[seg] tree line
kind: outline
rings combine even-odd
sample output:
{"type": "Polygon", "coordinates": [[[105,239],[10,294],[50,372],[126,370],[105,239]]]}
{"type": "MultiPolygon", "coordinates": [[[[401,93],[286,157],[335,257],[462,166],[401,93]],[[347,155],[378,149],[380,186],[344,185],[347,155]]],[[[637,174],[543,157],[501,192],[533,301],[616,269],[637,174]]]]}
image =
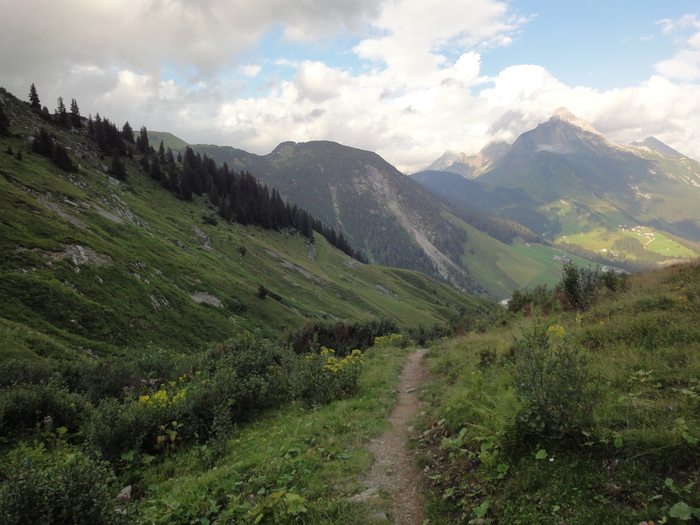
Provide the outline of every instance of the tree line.
{"type": "MultiPolygon", "coordinates": [[[[123,159],[139,156],[139,164],[143,171],[180,199],[191,202],[195,196],[206,197],[222,220],[276,230],[294,229],[313,243],[315,232],[319,233],[333,246],[361,262],[368,263],[362,252],[353,248],[342,233],[331,228],[305,210],[283,200],[278,191],[260,183],[249,172],[235,172],[225,163],[219,167],[206,153],[202,156],[189,147],[175,155],[170,147],[166,148],[161,140],[157,149],[150,144],[147,128],[143,125],[137,134],[127,120],[120,130],[110,119],[98,115],[82,118],[76,100],[72,99],[69,112],[60,96],[53,116],[41,104],[36,87],[32,83],[29,95],[29,107],[47,121],[64,128],[82,131],[94,141],[102,155],[111,157],[110,174],[120,180],[126,180],[127,173],[123,159]]],[[[78,168],[54,134],[41,127],[33,144],[33,151],[51,158],[58,167],[66,171],[78,171],[78,168]]],[[[210,217],[203,217],[208,222],[216,222],[210,217]]]]}

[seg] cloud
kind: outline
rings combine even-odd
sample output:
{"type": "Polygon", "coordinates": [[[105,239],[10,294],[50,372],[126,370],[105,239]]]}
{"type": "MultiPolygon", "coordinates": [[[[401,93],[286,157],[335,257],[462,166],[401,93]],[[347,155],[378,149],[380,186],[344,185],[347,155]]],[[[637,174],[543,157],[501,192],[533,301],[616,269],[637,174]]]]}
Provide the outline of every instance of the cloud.
{"type": "Polygon", "coordinates": [[[300,100],[307,99],[316,103],[320,103],[338,97],[341,93],[343,87],[348,81],[348,75],[337,69],[328,68],[325,64],[318,62],[304,61],[298,69],[294,80],[300,100]]]}
{"type": "Polygon", "coordinates": [[[700,22],[695,14],[657,22],[663,35],[674,40],[677,52],[655,65],[657,74],[636,86],[606,91],[566,85],[535,61],[512,64],[491,77],[482,73],[482,61],[488,61],[494,49],[517,45],[531,18],[516,14],[509,0],[333,0],[131,0],[5,0],[0,21],[0,83],[22,99],[32,82],[36,83],[43,103],[53,110],[57,96],[77,99],[83,114],[99,112],[119,125],[128,119],[133,127],[170,131],[189,142],[229,145],[257,153],[266,154],[282,141],[333,140],[355,147],[376,151],[405,172],[421,169],[448,150],[474,154],[490,140],[512,140],[550,117],[555,108],[565,106],[616,142],[629,142],[653,135],[685,154],[700,158],[700,51],[700,22]],[[274,47],[280,38],[285,48],[274,47]]]}
{"type": "Polygon", "coordinates": [[[655,64],[655,71],[666,78],[691,81],[700,79],[700,21],[697,15],[685,15],[677,20],[664,19],[658,22],[662,27],[662,33],[675,35],[680,48],[672,57],[655,64]],[[692,34],[688,35],[689,30],[692,34]]]}

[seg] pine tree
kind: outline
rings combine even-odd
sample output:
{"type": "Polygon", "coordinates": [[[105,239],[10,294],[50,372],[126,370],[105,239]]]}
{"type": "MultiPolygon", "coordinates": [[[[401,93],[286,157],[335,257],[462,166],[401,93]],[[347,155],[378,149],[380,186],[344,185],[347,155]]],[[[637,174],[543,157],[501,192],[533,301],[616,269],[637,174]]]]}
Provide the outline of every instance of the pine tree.
{"type": "Polygon", "coordinates": [[[36,153],[51,158],[53,155],[53,139],[49,132],[45,128],[41,127],[39,132],[32,144],[32,150],[36,153]]]}
{"type": "Polygon", "coordinates": [[[70,121],[71,125],[75,128],[82,128],[82,121],[80,113],[76,99],[73,98],[71,101],[70,114],[70,121]]]}
{"type": "Polygon", "coordinates": [[[78,171],[77,166],[73,162],[70,157],[65,147],[58,143],[53,146],[52,160],[56,166],[65,171],[74,172],[78,171]]]}
{"type": "Polygon", "coordinates": [[[62,126],[67,128],[70,127],[70,121],[67,110],[63,101],[63,98],[59,96],[57,102],[57,108],[55,112],[57,122],[62,126]]]}
{"type": "Polygon", "coordinates": [[[158,150],[158,159],[161,164],[165,163],[166,159],[165,154],[165,150],[163,141],[161,139],[160,144],[158,150]]]}
{"type": "Polygon", "coordinates": [[[142,154],[147,154],[149,149],[149,143],[147,131],[146,126],[141,126],[139,137],[137,141],[137,148],[142,154]]]}
{"type": "Polygon", "coordinates": [[[29,97],[30,105],[31,108],[40,111],[42,107],[39,98],[37,91],[33,82],[31,85],[29,97]]]}
{"type": "Polygon", "coordinates": [[[157,181],[161,181],[162,177],[162,173],[161,169],[160,164],[155,157],[150,164],[149,176],[153,179],[157,181]]]}
{"type": "Polygon", "coordinates": [[[118,151],[115,150],[112,157],[112,161],[111,165],[110,172],[116,178],[123,181],[126,180],[126,171],[124,166],[120,158],[118,151]]]}
{"type": "Polygon", "coordinates": [[[122,129],[121,134],[121,135],[123,139],[130,143],[134,143],[134,135],[133,130],[128,121],[126,121],[122,129]]]}

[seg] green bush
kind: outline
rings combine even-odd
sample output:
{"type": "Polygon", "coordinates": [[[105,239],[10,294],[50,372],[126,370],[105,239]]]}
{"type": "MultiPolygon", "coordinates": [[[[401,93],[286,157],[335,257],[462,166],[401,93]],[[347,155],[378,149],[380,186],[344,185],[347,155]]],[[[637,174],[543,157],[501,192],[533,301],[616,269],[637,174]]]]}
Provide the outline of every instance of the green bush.
{"type": "Polygon", "coordinates": [[[627,285],[627,277],[618,274],[613,271],[603,271],[598,265],[594,268],[588,267],[578,269],[574,262],[569,261],[563,264],[563,272],[561,281],[557,285],[556,290],[566,310],[585,310],[594,302],[600,289],[604,287],[613,292],[622,291],[627,285]]]}
{"type": "Polygon", "coordinates": [[[150,414],[136,402],[124,405],[115,399],[105,399],[92,411],[91,416],[83,431],[88,446],[106,460],[113,464],[118,463],[122,455],[132,450],[139,452],[143,449],[149,432],[154,432],[156,423],[149,419],[150,414]]]}
{"type": "Polygon", "coordinates": [[[560,326],[549,327],[536,325],[532,331],[525,334],[523,339],[516,342],[515,353],[515,365],[512,370],[516,393],[522,407],[517,418],[519,429],[523,435],[535,435],[548,439],[558,440],[579,435],[589,421],[599,398],[598,381],[592,377],[588,370],[585,355],[566,341],[564,337],[564,328],[560,326]]]}
{"type": "Polygon", "coordinates": [[[60,447],[50,453],[41,448],[32,448],[21,446],[9,454],[0,472],[0,520],[6,525],[45,524],[118,524],[125,517],[115,512],[115,503],[113,497],[115,486],[114,476],[104,463],[95,460],[80,452],[60,447]]]}
{"type": "Polygon", "coordinates": [[[88,412],[88,406],[84,398],[77,394],[70,393],[64,389],[50,384],[24,384],[0,389],[0,437],[6,440],[10,440],[25,437],[37,429],[42,430],[61,427],[65,427],[71,432],[77,431],[88,412]]]}
{"type": "Polygon", "coordinates": [[[372,346],[376,337],[383,336],[393,333],[397,333],[399,329],[395,321],[387,319],[379,320],[366,320],[347,323],[340,321],[336,323],[319,322],[309,323],[301,329],[286,336],[286,342],[297,355],[311,354],[319,352],[321,347],[333,348],[339,356],[346,356],[356,349],[363,351],[372,346]]]}
{"type": "Polygon", "coordinates": [[[297,365],[292,378],[292,384],[294,391],[294,397],[311,406],[321,405],[350,396],[357,391],[359,375],[364,361],[364,356],[358,349],[341,359],[335,356],[334,350],[323,347],[318,354],[309,354],[298,357],[297,365]]]}

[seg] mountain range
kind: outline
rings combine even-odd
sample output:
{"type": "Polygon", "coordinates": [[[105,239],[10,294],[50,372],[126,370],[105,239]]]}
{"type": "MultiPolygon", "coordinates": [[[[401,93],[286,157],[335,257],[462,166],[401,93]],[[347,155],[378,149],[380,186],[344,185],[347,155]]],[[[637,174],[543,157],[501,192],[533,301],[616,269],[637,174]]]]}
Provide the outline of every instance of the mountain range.
{"type": "Polygon", "coordinates": [[[162,140],[181,152],[186,146],[234,169],[248,170],[287,199],[304,207],[346,236],[351,244],[365,253],[371,262],[421,271],[468,292],[501,299],[514,289],[555,282],[561,257],[579,256],[580,264],[598,263],[633,271],[653,267],[661,263],[700,255],[700,209],[696,206],[700,164],[653,138],[630,145],[615,145],[583,120],[560,107],[548,121],[521,135],[513,144],[489,143],[475,156],[446,153],[425,171],[407,177],[374,153],[326,141],[302,143],[284,142],[267,155],[257,155],[227,146],[189,145],[167,133],[150,132],[154,142],[162,140]],[[645,226],[656,238],[655,244],[639,243],[624,227],[645,226]]]}

